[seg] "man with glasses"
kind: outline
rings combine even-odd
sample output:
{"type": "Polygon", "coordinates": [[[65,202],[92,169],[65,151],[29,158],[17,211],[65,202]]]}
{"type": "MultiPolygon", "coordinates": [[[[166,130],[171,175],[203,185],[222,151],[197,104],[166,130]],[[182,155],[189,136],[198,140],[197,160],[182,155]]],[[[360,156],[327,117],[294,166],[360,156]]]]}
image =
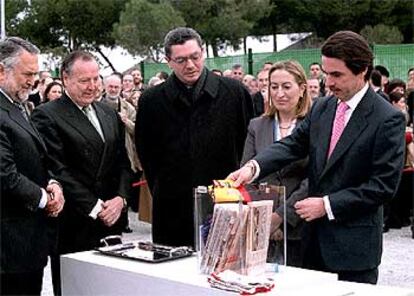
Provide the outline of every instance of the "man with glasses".
{"type": "Polygon", "coordinates": [[[166,58],[173,73],[165,82],[146,90],[142,95],[139,102],[136,129],[136,143],[139,155],[153,198],[153,224],[152,229],[154,242],[173,246],[194,245],[193,201],[192,187],[211,184],[212,180],[224,178],[228,173],[239,166],[249,121],[252,116],[252,102],[249,94],[239,81],[215,75],[204,66],[205,57],[201,38],[197,32],[190,28],[176,28],[167,34],[164,42],[166,58]]]}

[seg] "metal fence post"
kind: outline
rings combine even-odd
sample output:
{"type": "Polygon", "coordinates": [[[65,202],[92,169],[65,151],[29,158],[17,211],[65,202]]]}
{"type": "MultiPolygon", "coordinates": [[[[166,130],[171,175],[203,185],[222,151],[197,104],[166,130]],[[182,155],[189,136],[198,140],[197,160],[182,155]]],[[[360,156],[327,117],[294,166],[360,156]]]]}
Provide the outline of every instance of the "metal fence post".
{"type": "Polygon", "coordinates": [[[252,50],[250,47],[248,50],[248,74],[253,75],[253,57],[252,50]]]}

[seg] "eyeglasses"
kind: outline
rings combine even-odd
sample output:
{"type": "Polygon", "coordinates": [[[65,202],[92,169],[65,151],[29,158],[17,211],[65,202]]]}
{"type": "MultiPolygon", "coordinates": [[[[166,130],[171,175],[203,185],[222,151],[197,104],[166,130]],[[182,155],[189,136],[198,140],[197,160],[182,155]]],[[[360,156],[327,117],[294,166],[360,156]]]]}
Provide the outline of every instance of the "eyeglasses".
{"type": "Polygon", "coordinates": [[[199,53],[195,53],[187,57],[183,57],[171,58],[169,59],[177,64],[182,65],[188,62],[188,60],[190,60],[195,63],[199,61],[202,57],[202,53],[198,52],[199,53]]]}

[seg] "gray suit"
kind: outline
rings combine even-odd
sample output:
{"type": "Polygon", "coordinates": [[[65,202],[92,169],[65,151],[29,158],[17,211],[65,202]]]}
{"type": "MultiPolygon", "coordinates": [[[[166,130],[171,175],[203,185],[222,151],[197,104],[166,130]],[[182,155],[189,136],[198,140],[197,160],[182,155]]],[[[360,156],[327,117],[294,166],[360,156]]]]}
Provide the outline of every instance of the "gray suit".
{"type": "Polygon", "coordinates": [[[318,100],[308,115],[292,135],[272,145],[262,153],[255,157],[261,169],[260,177],[285,166],[295,160],[309,156],[309,196],[329,196],[331,208],[335,219],[331,221],[325,216],[305,224],[304,237],[308,242],[318,246],[324,264],[328,269],[336,271],[355,271],[373,269],[379,265],[381,259],[382,245],[383,204],[393,196],[400,178],[403,165],[405,120],[403,114],[381,99],[370,87],[354,111],[331,157],[327,161],[327,156],[333,120],[334,120],[337,100],[334,96],[318,100]]]}

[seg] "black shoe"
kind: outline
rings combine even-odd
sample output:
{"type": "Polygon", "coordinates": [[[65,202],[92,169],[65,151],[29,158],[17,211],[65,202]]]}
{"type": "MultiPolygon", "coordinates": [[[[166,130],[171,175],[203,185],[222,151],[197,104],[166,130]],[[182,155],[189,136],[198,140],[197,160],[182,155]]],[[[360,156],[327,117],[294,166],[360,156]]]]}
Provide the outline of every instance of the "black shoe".
{"type": "Polygon", "coordinates": [[[389,232],[390,229],[391,228],[386,225],[384,225],[383,228],[383,233],[385,233],[389,232]]]}
{"type": "Polygon", "coordinates": [[[121,231],[124,233],[131,233],[134,231],[128,226],[127,226],[121,231]]]}

